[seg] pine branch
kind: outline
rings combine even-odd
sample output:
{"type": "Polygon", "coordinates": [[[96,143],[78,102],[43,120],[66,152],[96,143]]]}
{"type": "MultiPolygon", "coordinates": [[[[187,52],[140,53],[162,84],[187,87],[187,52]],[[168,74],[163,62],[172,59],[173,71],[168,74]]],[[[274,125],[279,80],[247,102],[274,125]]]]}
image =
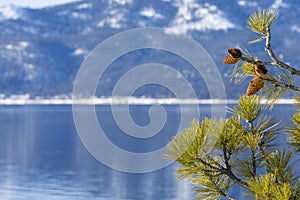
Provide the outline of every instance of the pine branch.
{"type": "Polygon", "coordinates": [[[255,177],[256,177],[256,162],[255,151],[252,151],[251,154],[252,169],[252,176],[255,177]]]}
{"type": "Polygon", "coordinates": [[[218,165],[220,168],[214,166],[200,158],[198,158],[200,162],[204,165],[216,170],[217,170],[223,174],[227,175],[234,183],[238,184],[247,190],[249,190],[249,188],[248,184],[239,178],[230,170],[226,168],[225,168],[219,164],[218,165]]]}
{"type": "Polygon", "coordinates": [[[280,82],[273,78],[268,76],[261,76],[260,78],[273,84],[273,85],[287,89],[291,89],[292,90],[300,92],[298,91],[300,91],[300,87],[295,86],[291,84],[283,83],[285,82],[280,82]]]}
{"type": "Polygon", "coordinates": [[[209,163],[205,161],[201,158],[198,158],[199,161],[205,166],[207,166],[215,170],[220,171],[222,170],[220,170],[222,167],[220,164],[218,165],[220,168],[217,167],[212,165],[212,164],[209,163]]]}
{"type": "Polygon", "coordinates": [[[235,200],[235,199],[231,197],[227,194],[221,190],[218,192],[225,198],[229,200],[235,200]]]}
{"type": "Polygon", "coordinates": [[[250,63],[257,65],[259,64],[264,65],[278,66],[279,65],[274,62],[271,62],[259,61],[252,58],[245,57],[241,57],[240,60],[250,63]]]}
{"type": "MultiPolygon", "coordinates": [[[[276,63],[275,61],[271,62],[267,62],[259,61],[249,58],[245,57],[241,57],[241,60],[255,65],[260,64],[265,65],[278,66],[288,70],[293,74],[300,75],[300,71],[297,70],[282,62],[277,59],[275,55],[274,55],[275,57],[281,64],[276,63]],[[284,66],[286,67],[283,67],[284,66]]],[[[300,87],[295,86],[290,84],[288,84],[281,82],[274,80],[276,79],[271,78],[259,77],[262,78],[264,80],[269,82],[275,85],[279,86],[283,88],[289,89],[297,91],[300,91],[300,87]]],[[[271,51],[273,52],[272,49],[271,51]]]]}
{"type": "Polygon", "coordinates": [[[285,63],[284,63],[277,58],[271,47],[271,37],[270,26],[267,26],[265,35],[266,41],[265,48],[268,53],[270,57],[273,61],[272,65],[275,65],[283,68],[286,69],[291,72],[292,76],[294,74],[298,76],[300,76],[300,71],[290,66],[285,63]]]}
{"type": "Polygon", "coordinates": [[[218,186],[213,179],[213,175],[212,177],[211,174],[206,174],[206,171],[205,173],[208,178],[209,176],[210,181],[214,184],[214,186],[217,190],[218,193],[225,198],[229,200],[235,200],[235,199],[231,197],[218,186]]]}
{"type": "Polygon", "coordinates": [[[226,168],[229,170],[231,170],[231,165],[230,167],[229,161],[230,157],[227,155],[227,151],[226,144],[227,143],[223,144],[223,154],[226,168]]]}
{"type": "Polygon", "coordinates": [[[218,170],[214,170],[202,169],[202,170],[207,176],[212,177],[217,177],[221,175],[222,173],[221,174],[218,170]]]}
{"type": "MultiPolygon", "coordinates": [[[[252,173],[251,173],[254,179],[256,176],[256,160],[255,153],[255,149],[251,149],[251,155],[252,169],[252,173]]],[[[249,122],[248,122],[250,130],[251,130],[251,134],[255,135],[253,134],[255,134],[254,131],[254,126],[253,121],[249,122]]]]}
{"type": "MultiPolygon", "coordinates": [[[[256,60],[252,58],[248,57],[240,57],[240,60],[244,61],[244,63],[249,63],[255,65],[269,65],[279,67],[281,67],[290,71],[292,70],[294,74],[298,75],[297,73],[299,72],[300,74],[300,71],[297,72],[297,70],[280,61],[277,61],[281,63],[286,67],[283,67],[277,63],[275,62],[267,62],[256,60]],[[291,70],[287,69],[290,68],[291,68],[291,70]]],[[[269,76],[259,76],[259,78],[269,82],[274,85],[285,89],[288,89],[300,92],[300,87],[294,85],[279,81],[269,76]]],[[[247,76],[256,76],[254,69],[250,71],[248,68],[242,66],[248,66],[244,64],[240,67],[241,68],[235,69],[230,77],[232,79],[236,74],[242,70],[244,71],[243,73],[236,82],[237,83],[238,83],[247,76]]]]}
{"type": "Polygon", "coordinates": [[[232,171],[225,168],[221,168],[220,171],[224,174],[226,174],[233,182],[234,180],[234,183],[238,184],[247,190],[249,190],[249,186],[248,183],[245,182],[236,176],[232,171]]]}

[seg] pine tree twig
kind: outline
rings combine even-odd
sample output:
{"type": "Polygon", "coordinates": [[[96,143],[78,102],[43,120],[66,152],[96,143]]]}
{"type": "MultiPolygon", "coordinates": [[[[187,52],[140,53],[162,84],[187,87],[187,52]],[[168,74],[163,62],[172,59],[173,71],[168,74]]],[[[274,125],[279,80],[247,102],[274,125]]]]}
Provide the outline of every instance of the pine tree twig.
{"type": "Polygon", "coordinates": [[[259,142],[258,146],[259,150],[259,151],[262,155],[263,156],[264,156],[265,158],[266,154],[263,148],[264,143],[263,142],[259,142]]]}
{"type": "Polygon", "coordinates": [[[221,195],[225,198],[229,200],[236,200],[228,195],[228,194],[221,190],[218,191],[220,194],[221,195]]]}
{"type": "Polygon", "coordinates": [[[245,182],[239,178],[234,174],[233,173],[232,171],[225,168],[221,168],[220,170],[222,173],[227,175],[232,181],[241,186],[247,190],[250,190],[249,187],[248,183],[245,182]]]}
{"type": "Polygon", "coordinates": [[[298,91],[300,91],[300,87],[295,86],[290,84],[285,84],[287,83],[280,82],[271,77],[265,76],[263,77],[262,75],[260,78],[271,83],[276,86],[284,88],[289,89],[296,91],[300,92],[298,91]]]}
{"type": "Polygon", "coordinates": [[[291,72],[292,75],[296,74],[294,75],[300,76],[300,70],[298,70],[279,60],[276,56],[271,47],[271,36],[270,27],[267,27],[265,35],[266,41],[265,48],[268,54],[272,60],[272,62],[266,62],[258,61],[250,58],[244,57],[239,58],[243,61],[254,64],[259,64],[275,66],[280,67],[286,69],[291,72]]]}
{"type": "Polygon", "coordinates": [[[223,168],[223,166],[212,158],[208,156],[209,157],[209,161],[210,159],[213,163],[214,161],[214,165],[215,163],[219,168],[217,169],[223,168]]]}
{"type": "MultiPolygon", "coordinates": [[[[300,76],[300,71],[290,66],[285,63],[284,63],[277,58],[273,51],[271,47],[271,35],[270,28],[269,25],[266,29],[265,37],[266,39],[265,48],[268,54],[273,61],[276,65],[277,66],[281,67],[290,71],[292,75],[296,74],[294,75],[300,76]]],[[[272,65],[274,65],[273,63],[272,65]]]]}
{"type": "Polygon", "coordinates": [[[251,122],[248,122],[249,126],[250,129],[252,134],[254,134],[254,126],[253,121],[249,121],[251,122]]]}
{"type": "Polygon", "coordinates": [[[214,185],[214,188],[215,186],[217,190],[220,195],[229,200],[235,200],[235,199],[229,196],[229,195],[219,188],[219,187],[214,181],[212,178],[214,177],[209,174],[207,174],[205,173],[206,176],[208,176],[210,180],[211,180],[214,185]]]}
{"type": "Polygon", "coordinates": [[[210,167],[210,168],[215,170],[220,171],[220,170],[222,167],[221,165],[221,168],[219,168],[215,166],[214,166],[211,164],[207,162],[200,158],[197,159],[204,165],[210,167]]]}
{"type": "Polygon", "coordinates": [[[213,170],[203,169],[203,172],[206,172],[204,173],[210,176],[215,177],[216,177],[222,174],[218,171],[220,170],[213,170]]]}
{"type": "MultiPolygon", "coordinates": [[[[255,150],[251,150],[251,156],[252,168],[252,172],[251,172],[254,179],[256,176],[256,163],[255,150]]],[[[254,131],[254,125],[252,120],[251,122],[249,122],[250,129],[252,134],[254,135],[255,134],[254,131]]]]}
{"type": "Polygon", "coordinates": [[[245,182],[239,178],[230,170],[226,168],[225,168],[219,164],[218,166],[221,168],[219,168],[214,166],[200,158],[198,158],[200,162],[204,165],[209,167],[213,169],[215,169],[219,171],[223,174],[227,175],[232,181],[238,184],[247,190],[250,190],[249,187],[248,183],[245,182]]]}
{"type": "Polygon", "coordinates": [[[227,155],[227,151],[226,144],[227,143],[223,144],[223,154],[226,168],[229,170],[231,170],[231,164],[230,166],[229,161],[230,157],[227,155]]]}
{"type": "Polygon", "coordinates": [[[235,200],[235,199],[229,196],[225,193],[223,191],[219,191],[222,196],[229,200],[235,200]]]}
{"type": "Polygon", "coordinates": [[[274,62],[267,62],[255,60],[251,58],[245,57],[244,57],[239,58],[243,61],[254,64],[257,65],[255,64],[266,65],[277,66],[279,65],[274,62]]]}
{"type": "Polygon", "coordinates": [[[252,153],[251,156],[252,166],[253,170],[252,168],[252,175],[254,179],[256,176],[256,164],[255,151],[250,152],[252,153]]]}

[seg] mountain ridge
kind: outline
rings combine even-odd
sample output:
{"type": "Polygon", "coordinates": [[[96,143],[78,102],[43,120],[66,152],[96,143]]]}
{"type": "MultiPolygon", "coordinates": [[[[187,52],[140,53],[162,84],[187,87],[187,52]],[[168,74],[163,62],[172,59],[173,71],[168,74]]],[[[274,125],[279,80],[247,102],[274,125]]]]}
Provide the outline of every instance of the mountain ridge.
{"type": "MultiPolygon", "coordinates": [[[[185,34],[197,41],[206,49],[216,63],[222,75],[228,98],[237,98],[244,93],[248,84],[246,79],[241,85],[235,85],[227,79],[233,67],[222,65],[222,59],[229,47],[245,46],[253,54],[267,59],[262,44],[248,45],[246,42],[256,37],[247,29],[245,21],[250,14],[260,9],[269,8],[275,9],[279,13],[278,18],[272,28],[273,37],[272,38],[274,51],[285,61],[293,65],[300,63],[300,57],[297,53],[297,48],[295,44],[299,43],[300,26],[297,19],[300,12],[295,2],[291,0],[285,1],[281,0],[271,1],[250,1],[236,0],[229,3],[215,0],[210,1],[180,0],[173,1],[163,0],[148,1],[144,0],[117,0],[101,1],[85,0],[39,9],[35,9],[12,6],[0,7],[0,26],[1,30],[0,37],[0,94],[6,96],[28,94],[33,98],[37,96],[50,97],[60,95],[71,96],[75,76],[83,60],[94,47],[112,35],[134,28],[153,27],[170,28],[176,30],[181,34],[185,34]]],[[[114,85],[121,76],[136,65],[151,62],[165,63],[173,67],[189,81],[197,93],[199,99],[206,99],[210,97],[204,81],[186,61],[176,58],[166,59],[167,54],[153,50],[145,50],[140,52],[134,52],[113,63],[111,67],[102,78],[104,86],[98,89],[96,95],[107,97],[111,96],[114,85]]],[[[173,93],[167,89],[156,85],[149,85],[132,94],[137,97],[144,96],[156,98],[169,98],[174,97],[173,93]]],[[[288,93],[287,97],[291,97],[292,93],[288,93]]]]}

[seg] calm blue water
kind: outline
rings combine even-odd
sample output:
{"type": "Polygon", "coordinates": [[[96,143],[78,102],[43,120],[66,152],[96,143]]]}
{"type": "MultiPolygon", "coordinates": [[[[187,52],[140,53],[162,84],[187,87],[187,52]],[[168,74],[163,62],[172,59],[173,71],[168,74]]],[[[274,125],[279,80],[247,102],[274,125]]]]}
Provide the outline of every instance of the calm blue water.
{"type": "MultiPolygon", "coordinates": [[[[100,163],[89,154],[80,141],[74,125],[71,106],[31,106],[0,106],[0,200],[7,200],[88,200],[136,199],[149,200],[172,199],[180,200],[193,199],[193,190],[186,180],[177,182],[174,173],[176,164],[155,172],[144,174],[127,174],[109,168],[100,163]]],[[[178,128],[180,112],[178,106],[167,106],[168,119],[165,126],[160,134],[169,133],[160,140],[154,137],[147,141],[137,140],[129,143],[127,138],[122,136],[122,132],[113,121],[110,111],[110,106],[97,106],[97,116],[104,116],[101,121],[106,131],[111,133],[110,139],[122,147],[131,151],[144,152],[150,151],[165,145],[178,128]]],[[[143,126],[149,123],[148,106],[131,106],[132,119],[138,124],[143,126]]],[[[295,109],[289,105],[282,105],[275,108],[274,112],[277,118],[287,123],[295,109]]],[[[206,106],[200,106],[201,117],[210,115],[210,109],[206,106]]]]}

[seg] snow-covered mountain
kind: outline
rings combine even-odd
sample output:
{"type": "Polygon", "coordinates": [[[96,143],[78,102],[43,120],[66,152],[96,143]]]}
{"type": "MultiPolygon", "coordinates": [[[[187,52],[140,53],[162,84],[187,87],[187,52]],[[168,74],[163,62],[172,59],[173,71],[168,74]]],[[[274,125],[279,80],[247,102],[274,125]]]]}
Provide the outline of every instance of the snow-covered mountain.
{"type": "MultiPolygon", "coordinates": [[[[241,45],[259,56],[264,56],[263,46],[258,44],[249,46],[247,42],[256,36],[247,30],[245,21],[251,13],[260,9],[270,8],[276,10],[279,14],[278,18],[273,27],[273,47],[282,59],[295,66],[300,63],[300,55],[296,44],[300,43],[300,25],[299,21],[300,13],[300,2],[292,0],[275,0],[257,1],[234,0],[230,1],[208,0],[97,0],[83,0],[67,4],[39,9],[24,8],[15,6],[0,6],[0,94],[7,96],[15,94],[29,94],[33,97],[38,96],[46,97],[64,94],[68,95],[72,94],[73,81],[82,61],[93,48],[102,41],[116,33],[139,27],[156,27],[171,28],[182,34],[188,35],[204,46],[216,63],[224,77],[228,98],[235,98],[243,94],[248,83],[236,86],[229,82],[228,78],[231,68],[222,64],[222,59],[228,48],[241,45]]],[[[109,68],[102,78],[106,84],[96,92],[98,96],[110,96],[117,80],[129,69],[140,64],[152,62],[167,64],[175,68],[189,81],[198,93],[199,98],[208,98],[209,95],[204,82],[186,61],[178,58],[166,58],[166,54],[152,50],[143,50],[136,52],[132,52],[122,57],[109,68]]],[[[133,95],[139,96],[162,97],[173,97],[172,93],[165,88],[155,85],[149,85],[138,91],[133,95]]]]}

